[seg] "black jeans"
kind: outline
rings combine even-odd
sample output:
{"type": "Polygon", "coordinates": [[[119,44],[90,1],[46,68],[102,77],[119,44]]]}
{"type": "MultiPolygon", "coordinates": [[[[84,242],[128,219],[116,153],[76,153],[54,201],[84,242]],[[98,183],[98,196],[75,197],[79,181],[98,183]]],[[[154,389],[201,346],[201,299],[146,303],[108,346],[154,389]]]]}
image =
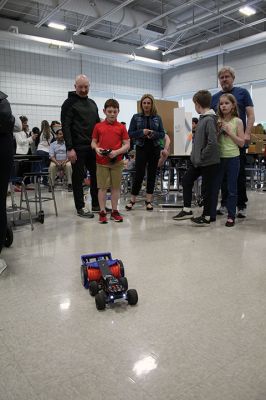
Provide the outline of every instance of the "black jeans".
{"type": "Polygon", "coordinates": [[[195,180],[200,176],[202,176],[202,185],[203,207],[203,216],[210,216],[211,211],[211,207],[213,188],[213,182],[215,178],[218,173],[219,164],[215,164],[209,166],[196,168],[192,165],[190,165],[187,171],[182,180],[183,192],[184,207],[190,208],[192,200],[192,191],[195,180]]]}
{"type": "Polygon", "coordinates": [[[7,195],[8,183],[10,178],[13,162],[13,136],[8,134],[4,135],[0,135],[0,253],[4,245],[6,237],[7,218],[6,211],[6,199],[7,195]]]}
{"type": "Polygon", "coordinates": [[[155,147],[151,140],[150,142],[146,141],[143,147],[136,146],[136,152],[135,173],[135,177],[133,182],[131,194],[135,196],[138,195],[144,178],[146,167],[147,165],[147,181],[146,194],[153,194],[155,184],[157,167],[160,156],[160,147],[158,146],[155,147]]]}
{"type": "Polygon", "coordinates": [[[84,201],[83,188],[82,184],[84,179],[85,168],[89,171],[90,177],[90,192],[92,200],[92,206],[98,206],[98,194],[96,174],[96,158],[95,151],[88,146],[88,148],[80,150],[75,149],[77,157],[76,162],[72,166],[72,183],[74,199],[76,209],[78,210],[82,209],[85,205],[84,201]]]}

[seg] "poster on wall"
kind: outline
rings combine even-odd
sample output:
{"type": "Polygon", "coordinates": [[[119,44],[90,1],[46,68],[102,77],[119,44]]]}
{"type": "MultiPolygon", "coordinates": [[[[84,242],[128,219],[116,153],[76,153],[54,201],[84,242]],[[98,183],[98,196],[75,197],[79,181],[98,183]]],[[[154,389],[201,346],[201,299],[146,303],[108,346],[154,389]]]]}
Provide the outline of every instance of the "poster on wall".
{"type": "Polygon", "coordinates": [[[185,112],[185,107],[174,109],[174,155],[190,155],[192,148],[192,113],[188,112],[185,112]]]}

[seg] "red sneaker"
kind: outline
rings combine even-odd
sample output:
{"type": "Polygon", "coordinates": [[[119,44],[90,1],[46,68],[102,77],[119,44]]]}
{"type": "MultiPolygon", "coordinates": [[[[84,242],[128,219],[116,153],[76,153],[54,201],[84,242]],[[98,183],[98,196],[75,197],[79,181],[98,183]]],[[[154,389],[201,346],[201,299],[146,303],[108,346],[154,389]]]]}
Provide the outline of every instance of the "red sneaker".
{"type": "Polygon", "coordinates": [[[111,215],[110,219],[115,221],[116,222],[123,222],[123,218],[119,212],[117,211],[119,210],[113,210],[111,214],[111,215]]]}
{"type": "Polygon", "coordinates": [[[104,224],[108,223],[107,219],[107,215],[106,212],[102,211],[100,211],[99,216],[99,223],[104,224]]]}

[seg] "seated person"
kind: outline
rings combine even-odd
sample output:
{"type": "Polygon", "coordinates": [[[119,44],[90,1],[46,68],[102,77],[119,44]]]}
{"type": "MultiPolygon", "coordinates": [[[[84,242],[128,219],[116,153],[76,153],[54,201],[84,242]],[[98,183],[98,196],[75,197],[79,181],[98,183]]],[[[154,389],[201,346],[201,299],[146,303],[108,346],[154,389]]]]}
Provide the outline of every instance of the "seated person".
{"type": "Polygon", "coordinates": [[[56,134],[57,130],[61,128],[62,127],[60,122],[55,120],[53,120],[50,125],[50,129],[52,137],[51,143],[52,142],[56,141],[56,134]]]}
{"type": "Polygon", "coordinates": [[[49,157],[51,161],[49,168],[49,173],[52,185],[54,188],[55,180],[56,176],[59,171],[63,171],[63,173],[67,176],[68,190],[69,192],[72,191],[72,169],[71,164],[67,157],[66,147],[65,144],[62,129],[58,129],[56,133],[56,141],[52,142],[50,145],[49,153],[49,157]]]}

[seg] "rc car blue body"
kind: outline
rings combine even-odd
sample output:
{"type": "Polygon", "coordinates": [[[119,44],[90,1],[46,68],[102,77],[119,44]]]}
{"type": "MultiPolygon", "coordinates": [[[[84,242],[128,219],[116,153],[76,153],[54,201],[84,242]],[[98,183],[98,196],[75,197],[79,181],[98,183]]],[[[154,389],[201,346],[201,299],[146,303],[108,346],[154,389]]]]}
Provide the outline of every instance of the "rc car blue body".
{"type": "Polygon", "coordinates": [[[126,278],[124,275],[124,267],[122,261],[117,259],[112,259],[110,251],[105,253],[99,253],[83,255],[81,257],[81,277],[83,286],[87,289],[89,289],[91,295],[95,296],[95,300],[97,309],[102,310],[106,307],[106,304],[113,303],[118,300],[127,300],[130,305],[135,305],[138,301],[138,295],[135,289],[128,290],[128,283],[126,278]]]}

